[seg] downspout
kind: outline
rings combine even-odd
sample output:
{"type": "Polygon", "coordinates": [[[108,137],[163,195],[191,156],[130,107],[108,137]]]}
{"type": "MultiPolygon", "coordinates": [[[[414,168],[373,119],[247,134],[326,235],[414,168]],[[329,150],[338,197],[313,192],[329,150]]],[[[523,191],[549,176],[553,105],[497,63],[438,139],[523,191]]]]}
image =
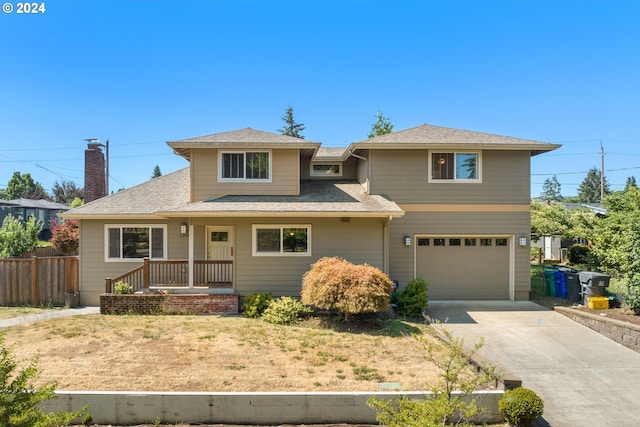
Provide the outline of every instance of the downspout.
{"type": "Polygon", "coordinates": [[[194,286],[194,226],[191,224],[189,224],[188,241],[188,270],[189,278],[188,276],[189,283],[189,287],[191,290],[194,286]]]}
{"type": "Polygon", "coordinates": [[[383,222],[383,226],[382,230],[383,234],[383,272],[388,275],[389,273],[390,258],[389,255],[389,226],[393,218],[390,214],[383,222]]]}

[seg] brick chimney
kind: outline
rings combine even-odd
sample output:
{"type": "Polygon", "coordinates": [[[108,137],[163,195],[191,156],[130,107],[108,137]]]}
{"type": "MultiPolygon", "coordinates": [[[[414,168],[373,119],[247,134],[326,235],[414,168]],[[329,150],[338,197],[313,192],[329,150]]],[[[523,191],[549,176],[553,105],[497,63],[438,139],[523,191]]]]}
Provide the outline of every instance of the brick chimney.
{"type": "Polygon", "coordinates": [[[85,165],[84,202],[87,203],[105,196],[106,195],[105,180],[105,158],[101,148],[101,144],[93,143],[89,143],[87,148],[85,151],[85,165]]]}

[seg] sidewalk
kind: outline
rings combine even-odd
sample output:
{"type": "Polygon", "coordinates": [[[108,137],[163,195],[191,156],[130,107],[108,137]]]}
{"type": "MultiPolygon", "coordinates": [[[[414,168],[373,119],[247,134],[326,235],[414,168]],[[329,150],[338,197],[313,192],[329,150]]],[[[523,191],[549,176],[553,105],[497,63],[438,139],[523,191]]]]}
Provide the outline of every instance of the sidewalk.
{"type": "Polygon", "coordinates": [[[0,328],[4,328],[11,327],[16,325],[58,318],[80,315],[95,314],[100,314],[100,307],[95,307],[82,307],[66,309],[56,309],[48,310],[44,312],[36,314],[5,319],[0,319],[0,328]]]}

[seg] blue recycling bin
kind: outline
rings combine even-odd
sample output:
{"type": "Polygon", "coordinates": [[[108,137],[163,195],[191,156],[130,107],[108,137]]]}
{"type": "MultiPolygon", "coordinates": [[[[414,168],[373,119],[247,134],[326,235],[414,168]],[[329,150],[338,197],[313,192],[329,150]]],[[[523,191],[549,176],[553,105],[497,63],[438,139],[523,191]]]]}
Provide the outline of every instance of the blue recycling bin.
{"type": "Polygon", "coordinates": [[[555,271],[553,275],[555,280],[556,290],[556,296],[566,299],[567,297],[567,285],[566,278],[564,272],[560,271],[555,271]]]}

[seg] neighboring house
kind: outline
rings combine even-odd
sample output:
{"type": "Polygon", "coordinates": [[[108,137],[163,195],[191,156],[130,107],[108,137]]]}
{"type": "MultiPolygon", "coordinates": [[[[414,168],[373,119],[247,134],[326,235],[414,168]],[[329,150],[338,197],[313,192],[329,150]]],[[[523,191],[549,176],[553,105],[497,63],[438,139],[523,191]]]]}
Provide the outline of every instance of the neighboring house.
{"type": "Polygon", "coordinates": [[[42,240],[49,240],[52,236],[50,228],[50,220],[60,220],[60,214],[69,210],[71,208],[63,204],[57,203],[42,199],[38,200],[19,198],[20,199],[6,200],[0,199],[0,225],[6,216],[11,215],[24,222],[28,221],[30,217],[34,216],[39,221],[43,223],[43,229],[38,237],[42,240]]]}
{"type": "MultiPolygon", "coordinates": [[[[542,236],[537,240],[531,240],[531,247],[542,249],[542,259],[557,260],[563,262],[567,260],[568,248],[577,244],[587,244],[586,239],[562,239],[557,236],[542,236]]],[[[607,210],[599,203],[586,204],[584,203],[565,203],[565,208],[569,210],[585,210],[591,212],[595,215],[601,217],[606,216],[607,210]]]]}
{"type": "MultiPolygon", "coordinates": [[[[63,217],[80,219],[81,296],[83,304],[98,304],[107,277],[116,277],[141,264],[141,257],[164,261],[184,260],[180,271],[188,276],[187,291],[246,294],[271,291],[274,295],[299,295],[302,275],[322,256],[339,256],[355,263],[367,263],[381,269],[402,286],[417,276],[429,281],[429,299],[464,299],[528,300],[529,295],[530,157],[559,148],[548,143],[426,125],[352,143],[347,148],[322,148],[319,143],[249,128],[167,143],[176,153],[189,161],[189,167],[95,201],[67,212],[63,217]]],[[[166,287],[172,283],[150,281],[152,285],[166,287]]]]}

